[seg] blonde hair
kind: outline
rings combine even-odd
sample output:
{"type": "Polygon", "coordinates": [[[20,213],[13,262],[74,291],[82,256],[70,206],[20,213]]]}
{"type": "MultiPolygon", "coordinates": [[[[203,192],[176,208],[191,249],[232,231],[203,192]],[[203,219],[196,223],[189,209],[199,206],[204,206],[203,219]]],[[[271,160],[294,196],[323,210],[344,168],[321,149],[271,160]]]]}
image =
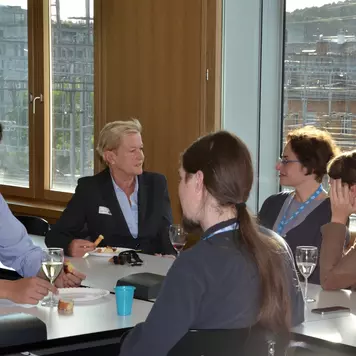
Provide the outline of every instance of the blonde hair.
{"type": "Polygon", "coordinates": [[[133,118],[127,121],[116,121],[107,123],[101,131],[99,135],[98,143],[96,149],[103,163],[106,163],[103,157],[104,152],[118,148],[124,135],[134,133],[142,133],[142,127],[139,120],[133,118]]]}

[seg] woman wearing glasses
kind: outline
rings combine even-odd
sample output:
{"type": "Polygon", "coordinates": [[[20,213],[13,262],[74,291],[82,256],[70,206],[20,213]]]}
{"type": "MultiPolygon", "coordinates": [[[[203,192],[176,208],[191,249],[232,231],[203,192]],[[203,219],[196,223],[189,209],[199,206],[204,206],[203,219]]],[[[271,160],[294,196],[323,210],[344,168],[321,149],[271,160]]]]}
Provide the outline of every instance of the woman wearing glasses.
{"type": "MultiPolygon", "coordinates": [[[[292,192],[284,192],[271,196],[264,202],[259,214],[259,221],[261,225],[273,230],[286,239],[294,254],[297,246],[310,245],[320,248],[321,244],[321,226],[331,221],[331,214],[330,201],[322,186],[322,180],[327,171],[327,164],[339,151],[334,141],[328,133],[310,126],[306,126],[287,133],[287,140],[282,156],[276,166],[279,176],[281,186],[292,188],[292,192]]],[[[319,271],[318,266],[310,278],[310,282],[320,284],[319,271]]]]}

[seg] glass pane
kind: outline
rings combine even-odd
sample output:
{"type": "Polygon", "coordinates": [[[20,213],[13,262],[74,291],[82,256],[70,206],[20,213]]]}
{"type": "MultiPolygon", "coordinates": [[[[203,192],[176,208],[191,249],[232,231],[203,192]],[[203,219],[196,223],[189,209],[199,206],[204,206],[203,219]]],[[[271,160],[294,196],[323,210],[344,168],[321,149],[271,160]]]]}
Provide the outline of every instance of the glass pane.
{"type": "Polygon", "coordinates": [[[52,84],[52,157],[51,161],[52,167],[51,189],[55,190],[73,192],[76,186],[78,178],[93,174],[93,159],[94,155],[93,144],[93,77],[94,73],[93,38],[93,0],[51,0],[52,84]]]}
{"type": "Polygon", "coordinates": [[[5,1],[0,1],[0,120],[4,127],[3,141],[0,145],[0,184],[24,187],[29,187],[29,155],[28,122],[28,47],[27,24],[27,0],[9,0],[5,1]]]}
{"type": "Polygon", "coordinates": [[[356,149],[356,31],[355,22],[356,10],[355,3],[350,1],[341,1],[313,0],[309,1],[293,0],[286,0],[286,17],[284,79],[284,136],[291,129],[305,125],[313,125],[328,130],[343,150],[356,149]]]}

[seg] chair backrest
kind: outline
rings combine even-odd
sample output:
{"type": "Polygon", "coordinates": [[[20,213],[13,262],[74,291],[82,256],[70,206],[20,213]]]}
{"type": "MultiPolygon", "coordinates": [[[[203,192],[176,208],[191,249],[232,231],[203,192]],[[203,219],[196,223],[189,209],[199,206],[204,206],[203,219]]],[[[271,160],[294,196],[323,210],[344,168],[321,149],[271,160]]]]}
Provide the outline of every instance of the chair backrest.
{"type": "Polygon", "coordinates": [[[49,223],[44,219],[40,217],[32,216],[16,215],[16,217],[25,227],[28,233],[30,234],[42,236],[46,236],[47,232],[49,231],[50,227],[49,223]]]}
{"type": "Polygon", "coordinates": [[[226,330],[191,330],[169,351],[168,356],[177,356],[181,355],[188,356],[252,356],[284,356],[288,345],[289,339],[289,335],[276,335],[258,325],[246,328],[226,330]]]}

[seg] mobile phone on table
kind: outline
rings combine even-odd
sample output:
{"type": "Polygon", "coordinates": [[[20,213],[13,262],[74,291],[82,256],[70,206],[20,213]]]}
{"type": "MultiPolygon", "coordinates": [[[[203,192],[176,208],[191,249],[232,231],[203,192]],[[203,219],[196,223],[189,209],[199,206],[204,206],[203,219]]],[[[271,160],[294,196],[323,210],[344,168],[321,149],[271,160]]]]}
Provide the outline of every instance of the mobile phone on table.
{"type": "Polygon", "coordinates": [[[345,307],[341,306],[333,306],[331,307],[320,308],[312,309],[311,312],[313,313],[322,314],[320,315],[336,312],[346,312],[350,313],[350,308],[345,307]]]}

